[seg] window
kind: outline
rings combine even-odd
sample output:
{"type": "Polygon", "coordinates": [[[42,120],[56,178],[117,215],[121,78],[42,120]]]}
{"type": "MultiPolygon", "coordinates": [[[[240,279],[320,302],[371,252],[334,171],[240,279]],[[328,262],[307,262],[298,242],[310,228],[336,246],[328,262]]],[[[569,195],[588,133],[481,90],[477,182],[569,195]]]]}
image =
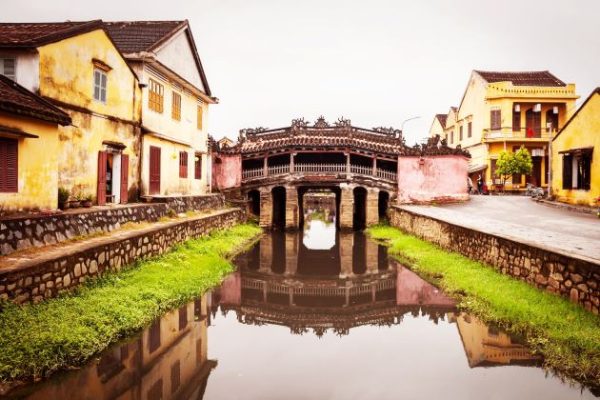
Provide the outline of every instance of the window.
{"type": "Polygon", "coordinates": [[[18,190],[18,141],[14,139],[10,139],[0,138],[0,192],[16,193],[18,190]]]}
{"type": "Polygon", "coordinates": [[[16,59],[11,57],[0,57],[0,73],[10,79],[15,80],[16,76],[16,59]]]}
{"type": "Polygon", "coordinates": [[[172,92],[172,119],[179,121],[181,120],[181,95],[175,92],[172,92]]]}
{"type": "Polygon", "coordinates": [[[202,105],[198,105],[197,108],[197,128],[198,130],[202,130],[203,124],[203,110],[202,105]]]}
{"type": "Polygon", "coordinates": [[[450,144],[453,144],[454,142],[454,133],[452,130],[450,133],[450,144]]]}
{"type": "Polygon", "coordinates": [[[501,110],[499,109],[492,109],[490,113],[490,129],[493,130],[500,130],[501,128],[501,110]]]}
{"type": "Polygon", "coordinates": [[[200,180],[202,177],[202,155],[200,154],[196,154],[195,157],[195,162],[194,169],[195,179],[200,180]]]}
{"type": "Polygon", "coordinates": [[[94,99],[99,102],[106,103],[107,91],[107,76],[106,72],[96,68],[94,70],[94,99]]]}
{"type": "Polygon", "coordinates": [[[184,151],[181,151],[179,161],[180,159],[179,166],[179,177],[182,178],[187,178],[188,176],[188,153],[184,151]]]}
{"type": "Polygon", "coordinates": [[[520,132],[521,128],[521,112],[519,111],[513,111],[513,123],[512,121],[513,132],[520,132]]]}
{"type": "Polygon", "coordinates": [[[591,173],[592,153],[591,149],[579,150],[574,154],[563,154],[563,189],[590,190],[591,182],[591,173]]]}
{"type": "Polygon", "coordinates": [[[459,141],[462,141],[463,139],[463,126],[460,126],[459,129],[459,141]]]}
{"type": "Polygon", "coordinates": [[[163,85],[157,82],[152,79],[149,79],[149,108],[154,111],[159,113],[163,113],[164,93],[164,89],[163,85]]]}
{"type": "Polygon", "coordinates": [[[468,122],[467,129],[467,135],[470,139],[472,136],[472,122],[468,122]]]}

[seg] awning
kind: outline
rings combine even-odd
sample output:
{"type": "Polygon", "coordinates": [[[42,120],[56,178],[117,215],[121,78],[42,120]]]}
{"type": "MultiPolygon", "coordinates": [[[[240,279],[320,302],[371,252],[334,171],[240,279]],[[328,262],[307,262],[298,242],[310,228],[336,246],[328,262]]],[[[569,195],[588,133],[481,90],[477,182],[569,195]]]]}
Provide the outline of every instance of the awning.
{"type": "Polygon", "coordinates": [[[125,144],[118,142],[105,140],[105,141],[102,142],[103,144],[104,145],[115,148],[121,150],[125,149],[127,147],[125,144]]]}
{"type": "Polygon", "coordinates": [[[39,136],[34,134],[28,133],[16,128],[13,128],[0,125],[0,137],[17,138],[15,139],[24,138],[39,138],[39,136]]]}
{"type": "Polygon", "coordinates": [[[560,151],[559,150],[559,154],[563,154],[570,155],[568,154],[577,155],[586,154],[590,154],[594,151],[594,147],[586,147],[584,148],[578,148],[560,151]]]}
{"type": "Polygon", "coordinates": [[[468,171],[469,174],[482,171],[486,169],[487,169],[487,164],[476,164],[478,165],[473,165],[469,166],[468,171]]]}

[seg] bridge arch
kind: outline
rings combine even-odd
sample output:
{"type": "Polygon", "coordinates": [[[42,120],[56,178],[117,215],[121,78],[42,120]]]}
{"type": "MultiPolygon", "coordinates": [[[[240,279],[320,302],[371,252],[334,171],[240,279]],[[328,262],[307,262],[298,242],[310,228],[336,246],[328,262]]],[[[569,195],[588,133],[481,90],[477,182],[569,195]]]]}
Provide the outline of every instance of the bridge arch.
{"type": "Polygon", "coordinates": [[[247,199],[249,203],[249,212],[255,216],[260,217],[260,210],[261,206],[260,201],[260,191],[256,189],[252,189],[254,190],[250,190],[247,194],[247,199]]]}
{"type": "Polygon", "coordinates": [[[365,228],[367,224],[367,189],[361,186],[353,188],[353,228],[356,230],[360,230],[365,228]]]}
{"type": "Polygon", "coordinates": [[[384,190],[380,190],[378,194],[378,213],[379,221],[385,220],[387,217],[387,212],[389,205],[390,196],[389,192],[384,190]]]}
{"type": "Polygon", "coordinates": [[[286,225],[286,188],[283,186],[275,186],[271,191],[272,213],[272,222],[273,228],[280,229],[285,229],[286,225]]]}

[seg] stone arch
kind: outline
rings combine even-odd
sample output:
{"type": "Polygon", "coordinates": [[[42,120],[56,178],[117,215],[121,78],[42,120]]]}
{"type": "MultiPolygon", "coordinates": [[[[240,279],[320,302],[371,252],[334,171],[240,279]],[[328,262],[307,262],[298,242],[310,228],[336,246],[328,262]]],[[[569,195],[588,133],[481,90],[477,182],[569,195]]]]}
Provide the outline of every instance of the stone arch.
{"type": "Polygon", "coordinates": [[[286,223],[286,188],[282,186],[276,186],[271,190],[272,202],[272,227],[275,229],[285,229],[286,223]]]}
{"type": "Polygon", "coordinates": [[[389,192],[388,192],[384,190],[380,190],[378,194],[378,217],[379,221],[383,220],[387,218],[387,210],[389,206],[390,195],[389,192]]]}
{"type": "Polygon", "coordinates": [[[247,194],[247,198],[249,203],[248,206],[249,212],[254,215],[259,217],[260,215],[260,210],[261,206],[260,201],[260,191],[255,189],[250,191],[247,194]]]}
{"type": "Polygon", "coordinates": [[[356,230],[361,230],[365,228],[367,223],[367,189],[360,186],[353,189],[353,200],[354,198],[353,207],[353,228],[356,230]]]}

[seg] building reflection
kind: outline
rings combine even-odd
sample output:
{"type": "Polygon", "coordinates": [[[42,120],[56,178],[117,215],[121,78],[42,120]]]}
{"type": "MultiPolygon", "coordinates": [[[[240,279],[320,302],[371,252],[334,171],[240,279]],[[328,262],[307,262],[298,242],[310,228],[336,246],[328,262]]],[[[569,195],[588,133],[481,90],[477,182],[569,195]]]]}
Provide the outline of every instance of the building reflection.
{"type": "Polygon", "coordinates": [[[40,399],[121,399],[145,399],[149,400],[202,398],[211,372],[217,365],[216,361],[207,359],[207,329],[209,316],[207,312],[207,296],[202,297],[166,314],[156,321],[135,339],[123,344],[117,345],[102,353],[98,360],[89,364],[80,370],[64,374],[41,384],[30,386],[11,394],[11,398],[40,399]]]}
{"type": "Polygon", "coordinates": [[[542,361],[542,357],[534,354],[526,347],[504,332],[492,326],[488,326],[475,317],[464,313],[456,314],[453,313],[448,315],[449,321],[456,323],[461,338],[468,363],[471,368],[478,367],[484,367],[508,365],[519,365],[536,366],[540,365],[542,361]]]}

